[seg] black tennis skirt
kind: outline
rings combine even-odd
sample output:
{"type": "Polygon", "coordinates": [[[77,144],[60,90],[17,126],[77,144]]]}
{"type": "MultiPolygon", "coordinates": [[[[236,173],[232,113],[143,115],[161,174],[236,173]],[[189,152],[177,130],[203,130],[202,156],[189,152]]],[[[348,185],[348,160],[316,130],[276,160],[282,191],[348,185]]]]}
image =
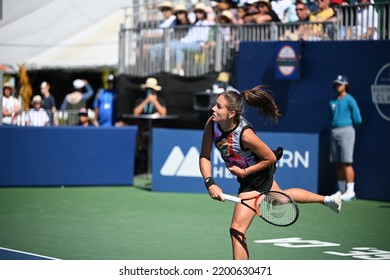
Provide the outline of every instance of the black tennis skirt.
{"type": "Polygon", "coordinates": [[[274,164],[267,168],[257,172],[249,175],[249,176],[243,178],[237,177],[237,181],[240,183],[240,187],[238,191],[239,195],[241,193],[253,191],[257,191],[261,193],[263,193],[271,190],[274,178],[274,175],[276,171],[276,165],[274,164]]]}

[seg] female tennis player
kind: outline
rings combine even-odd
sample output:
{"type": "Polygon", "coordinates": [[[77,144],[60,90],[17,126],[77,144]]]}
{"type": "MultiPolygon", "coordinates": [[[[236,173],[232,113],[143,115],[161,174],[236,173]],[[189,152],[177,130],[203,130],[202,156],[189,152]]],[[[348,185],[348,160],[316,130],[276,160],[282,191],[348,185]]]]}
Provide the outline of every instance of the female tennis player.
{"type": "MultiPolygon", "coordinates": [[[[274,179],[277,158],[275,154],[255,133],[252,126],[242,115],[245,103],[250,106],[258,108],[260,112],[266,119],[270,118],[276,120],[280,115],[279,110],[275,103],[271,92],[261,85],[250,90],[245,90],[240,93],[233,91],[227,91],[220,94],[215,105],[212,109],[212,115],[205,124],[199,161],[200,169],[207,189],[211,198],[221,201],[225,200],[221,189],[212,178],[210,157],[213,143],[219,151],[229,171],[236,176],[240,186],[237,194],[241,199],[249,198],[268,191],[281,191],[285,193],[298,203],[321,203],[339,214],[341,207],[341,195],[324,196],[298,188],[293,188],[282,191],[274,179]]],[[[242,204],[236,203],[230,228],[233,253],[233,259],[250,259],[246,241],[246,233],[256,213],[242,204]]]]}

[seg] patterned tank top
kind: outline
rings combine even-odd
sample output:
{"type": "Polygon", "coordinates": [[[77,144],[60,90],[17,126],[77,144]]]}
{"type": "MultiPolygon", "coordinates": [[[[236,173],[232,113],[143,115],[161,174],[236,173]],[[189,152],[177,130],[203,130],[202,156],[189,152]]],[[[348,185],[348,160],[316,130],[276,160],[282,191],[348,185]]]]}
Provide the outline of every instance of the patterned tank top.
{"type": "Polygon", "coordinates": [[[243,132],[248,128],[253,130],[253,127],[251,125],[244,117],[240,116],[240,120],[238,125],[233,129],[226,132],[222,131],[218,123],[213,122],[212,127],[213,141],[217,149],[220,151],[222,158],[228,166],[234,165],[242,168],[246,168],[254,164],[259,161],[258,156],[248,149],[244,149],[241,145],[241,140],[243,132]]]}

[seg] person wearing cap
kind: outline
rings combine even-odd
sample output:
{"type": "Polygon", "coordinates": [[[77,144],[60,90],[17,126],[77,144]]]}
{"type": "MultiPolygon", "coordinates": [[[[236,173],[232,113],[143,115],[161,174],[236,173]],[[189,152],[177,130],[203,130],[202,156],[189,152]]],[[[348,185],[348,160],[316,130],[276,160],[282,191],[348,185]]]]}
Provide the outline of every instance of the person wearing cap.
{"type": "MultiPolygon", "coordinates": [[[[66,95],[61,106],[61,110],[78,110],[83,107],[87,107],[87,101],[93,96],[94,92],[92,88],[86,80],[77,79],[73,81],[73,85],[74,91],[66,95]]],[[[70,123],[71,125],[75,123],[70,123]]]]}
{"type": "Polygon", "coordinates": [[[355,127],[362,123],[362,119],[358,105],[355,99],[349,92],[349,87],[350,87],[348,79],[345,75],[338,75],[333,82],[333,88],[337,93],[337,97],[329,102],[331,113],[330,161],[336,163],[338,192],[343,200],[348,201],[355,199],[356,197],[354,189],[355,183],[355,174],[353,166],[353,155],[355,140],[355,127]]]}
{"type": "Polygon", "coordinates": [[[167,110],[164,99],[157,94],[163,89],[158,83],[156,78],[151,77],[146,80],[145,84],[141,84],[141,88],[146,94],[145,98],[140,98],[136,100],[135,106],[133,112],[134,115],[149,114],[157,114],[163,116],[167,115],[167,110]]]}
{"type": "Polygon", "coordinates": [[[20,113],[21,107],[21,105],[18,99],[14,96],[13,95],[13,87],[9,82],[5,82],[3,86],[2,108],[2,121],[3,125],[15,125],[16,123],[16,116],[20,113]]]}
{"type": "Polygon", "coordinates": [[[33,98],[31,103],[32,107],[26,115],[26,126],[33,126],[37,127],[50,126],[50,120],[49,116],[46,111],[42,108],[42,105],[43,101],[41,96],[36,94],[33,98]]]}
{"type": "Polygon", "coordinates": [[[95,113],[95,124],[105,127],[109,127],[115,125],[116,121],[116,108],[117,92],[115,88],[115,84],[116,82],[114,74],[109,74],[107,81],[107,88],[100,89],[96,96],[93,105],[95,113]]]}
{"type": "Polygon", "coordinates": [[[42,95],[43,99],[42,107],[48,114],[50,118],[50,124],[53,125],[57,126],[58,124],[58,118],[57,113],[56,102],[54,96],[51,94],[50,89],[51,87],[49,83],[45,81],[43,81],[40,86],[40,91],[42,95]]]}
{"type": "Polygon", "coordinates": [[[85,126],[83,127],[91,126],[95,126],[94,124],[89,117],[88,111],[89,110],[83,107],[78,111],[78,115],[79,119],[78,126],[85,126]]]}

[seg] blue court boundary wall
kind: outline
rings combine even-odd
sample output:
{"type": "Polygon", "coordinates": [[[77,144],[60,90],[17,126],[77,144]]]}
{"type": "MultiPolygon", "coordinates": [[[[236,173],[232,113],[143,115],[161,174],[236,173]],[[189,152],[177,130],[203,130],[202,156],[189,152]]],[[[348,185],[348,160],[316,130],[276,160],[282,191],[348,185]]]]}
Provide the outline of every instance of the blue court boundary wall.
{"type": "Polygon", "coordinates": [[[0,145],[3,149],[0,164],[0,186],[82,186],[111,185],[133,185],[135,152],[135,143],[137,131],[137,126],[105,128],[98,127],[25,127],[0,126],[0,145]]]}

